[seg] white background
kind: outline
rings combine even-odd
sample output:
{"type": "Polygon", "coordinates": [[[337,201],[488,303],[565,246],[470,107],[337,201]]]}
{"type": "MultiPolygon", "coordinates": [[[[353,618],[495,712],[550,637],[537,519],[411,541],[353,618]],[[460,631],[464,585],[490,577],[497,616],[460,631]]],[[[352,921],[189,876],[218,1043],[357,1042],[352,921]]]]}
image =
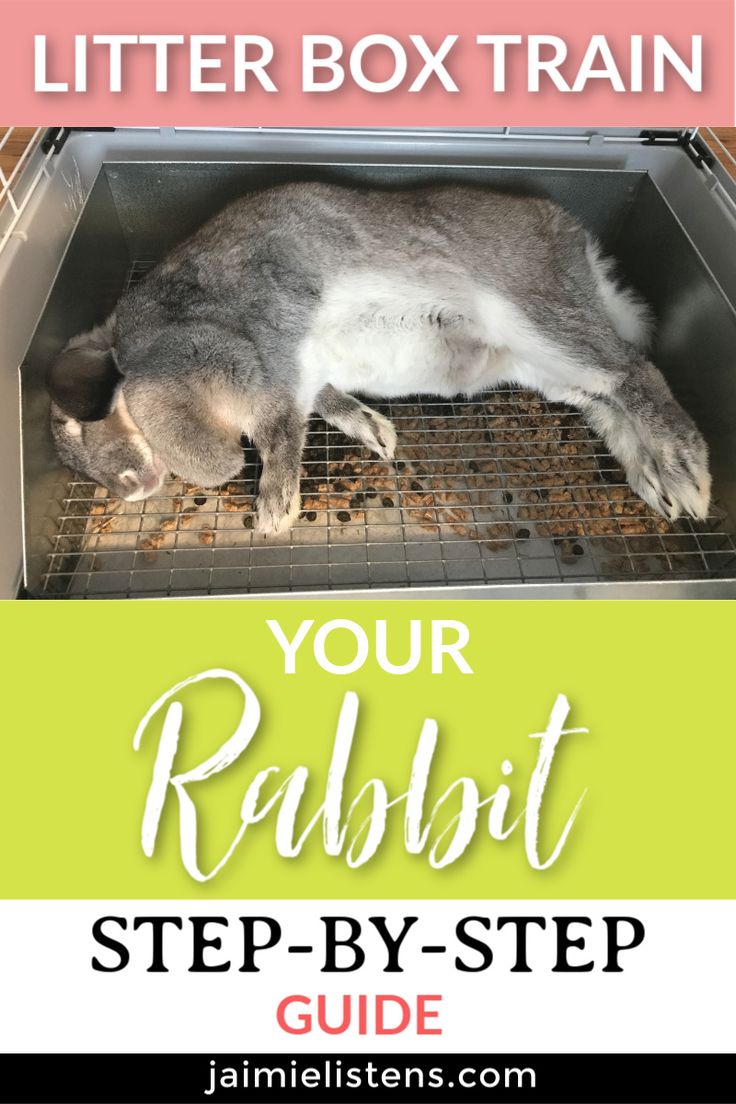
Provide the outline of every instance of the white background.
{"type": "Polygon", "coordinates": [[[0,903],[0,1049],[11,1052],[356,1051],[561,1052],[600,1051],[731,1051],[736,1049],[733,996],[736,985],[736,902],[678,901],[297,901],[7,901],[0,903]],[[412,1029],[381,1039],[352,1030],[342,1035],[287,1035],[276,1025],[277,1002],[290,993],[377,993],[398,993],[411,1003],[417,993],[442,993],[441,1036],[417,1036],[412,1029]],[[420,916],[403,947],[404,974],[381,974],[386,955],[374,930],[365,935],[366,965],[357,973],[321,974],[322,915],[350,915],[367,925],[369,915],[385,915],[392,932],[398,933],[403,915],[420,916]],[[208,935],[226,934],[223,952],[208,952],[214,962],[231,956],[234,968],[228,973],[192,974],[190,926],[166,936],[167,974],[149,974],[150,930],[131,932],[135,915],[215,915],[231,917],[231,931],[210,927],[208,935]],[[587,915],[595,922],[585,952],[571,951],[571,961],[596,960],[593,974],[553,974],[555,933],[549,917],[587,915]],[[280,946],[261,955],[259,975],[239,973],[240,915],[273,915],[285,929],[280,946]],[[479,956],[455,945],[453,932],[458,919],[467,915],[490,915],[494,925],[486,937],[496,953],[493,965],[484,973],[460,974],[452,967],[456,951],[476,963],[479,956]],[[622,955],[623,974],[600,973],[605,961],[605,934],[600,916],[634,915],[644,922],[647,936],[640,947],[622,955]],[[111,963],[115,957],[92,940],[92,922],[104,915],[128,916],[130,931],[122,936],[132,951],[130,966],[118,973],[95,973],[90,965],[93,954],[111,963]],[[547,931],[529,930],[530,974],[509,973],[515,954],[513,930],[495,931],[497,916],[544,915],[547,931]],[[445,942],[451,950],[445,955],[422,955],[420,946],[445,942]],[[314,955],[289,955],[287,944],[314,944],[314,955]]]}

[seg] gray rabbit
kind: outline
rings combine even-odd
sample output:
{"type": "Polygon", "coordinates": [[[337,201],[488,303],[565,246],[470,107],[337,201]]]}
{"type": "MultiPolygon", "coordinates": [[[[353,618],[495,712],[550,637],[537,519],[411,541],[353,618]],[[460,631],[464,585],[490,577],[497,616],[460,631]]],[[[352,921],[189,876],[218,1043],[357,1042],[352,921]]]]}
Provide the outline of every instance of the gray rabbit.
{"type": "Polygon", "coordinates": [[[706,443],[645,353],[652,333],[649,309],[629,290],[620,287],[594,239],[570,216],[551,201],[453,185],[389,192],[296,182],[251,194],[228,206],[122,296],[106,324],[70,342],[49,371],[53,433],[61,459],[129,501],[155,494],[169,470],[200,486],[214,487],[236,476],[242,468],[241,434],[247,434],[263,458],[255,527],[264,534],[288,528],[299,510],[299,478],[307,419],[311,411],[387,459],[394,454],[397,436],[391,423],[350,394],[388,398],[419,393],[447,396],[472,395],[505,382],[534,388],[549,399],[578,406],[621,463],[633,490],[665,517],[706,517],[711,494],[706,443]]]}

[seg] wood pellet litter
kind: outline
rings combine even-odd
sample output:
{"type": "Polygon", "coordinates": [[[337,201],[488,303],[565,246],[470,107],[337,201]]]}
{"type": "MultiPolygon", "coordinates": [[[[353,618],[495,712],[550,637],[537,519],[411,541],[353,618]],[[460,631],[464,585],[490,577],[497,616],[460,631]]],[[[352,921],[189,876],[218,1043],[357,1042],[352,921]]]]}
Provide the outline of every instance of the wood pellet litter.
{"type": "MultiPolygon", "coordinates": [[[[133,569],[154,567],[172,570],[198,550],[214,564],[227,550],[229,563],[238,564],[236,549],[241,549],[249,571],[265,548],[299,547],[299,564],[309,564],[309,546],[321,549],[360,543],[367,545],[366,561],[393,562],[412,564],[433,562],[474,563],[461,578],[484,583],[499,578],[563,578],[572,573],[603,579],[642,574],[653,576],[706,570],[700,537],[722,530],[720,513],[699,527],[684,519],[671,524],[655,514],[631,492],[621,471],[577,412],[545,402],[532,392],[517,390],[492,393],[473,401],[416,400],[375,405],[394,421],[399,436],[396,459],[385,462],[314,418],[304,454],[301,509],[292,531],[269,539],[253,531],[258,472],[252,448],[242,475],[217,489],[199,487],[172,477],[158,495],[141,503],[124,503],[97,487],[85,508],[66,511],[72,517],[65,532],[73,556],[94,555],[91,572],[110,570],[105,556],[126,551],[136,553],[133,569]]],[[[330,553],[321,552],[314,563],[332,562],[330,553]]],[[[452,581],[448,571],[435,582],[452,581]]]]}

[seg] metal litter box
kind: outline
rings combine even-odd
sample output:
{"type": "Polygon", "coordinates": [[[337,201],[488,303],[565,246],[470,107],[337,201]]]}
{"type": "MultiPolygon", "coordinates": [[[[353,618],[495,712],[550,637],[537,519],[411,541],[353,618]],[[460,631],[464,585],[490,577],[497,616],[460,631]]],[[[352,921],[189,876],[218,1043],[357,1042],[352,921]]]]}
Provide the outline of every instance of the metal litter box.
{"type": "Polygon", "coordinates": [[[718,163],[706,163],[689,133],[472,131],[436,132],[124,131],[68,135],[22,218],[24,240],[15,235],[0,258],[0,304],[25,299],[20,319],[8,312],[16,358],[4,374],[21,364],[25,589],[33,597],[127,597],[344,593],[469,597],[610,596],[720,597],[736,594],[736,190],[718,163]],[[105,318],[121,291],[232,197],[280,181],[317,178],[391,188],[432,181],[461,181],[554,198],[599,236],[625,276],[654,306],[658,319],[656,362],[709,441],[715,480],[714,506],[708,521],[667,524],[631,493],[621,472],[579,413],[514,388],[456,401],[411,398],[378,406],[397,426],[399,440],[396,461],[387,464],[314,418],[305,453],[302,514],[289,535],[265,539],[250,529],[258,473],[256,453],[246,448],[242,477],[216,492],[172,481],[145,503],[120,503],[59,467],[49,440],[44,376],[48,363],[69,336],[105,318]]]}

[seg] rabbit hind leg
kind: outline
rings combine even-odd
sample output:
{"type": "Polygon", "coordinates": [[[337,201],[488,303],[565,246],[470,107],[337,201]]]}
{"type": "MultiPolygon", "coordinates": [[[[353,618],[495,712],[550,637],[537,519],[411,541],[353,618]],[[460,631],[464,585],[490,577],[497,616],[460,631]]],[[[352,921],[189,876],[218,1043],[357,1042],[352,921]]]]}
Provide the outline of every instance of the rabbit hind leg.
{"type": "Polygon", "coordinates": [[[709,509],[711,481],[706,443],[691,418],[676,401],[661,372],[630,344],[613,336],[605,343],[581,340],[577,350],[549,345],[547,355],[534,361],[517,361],[513,382],[535,388],[552,401],[566,402],[582,411],[621,464],[632,489],[657,512],[670,520],[686,514],[697,519],[706,518],[709,509]]]}

